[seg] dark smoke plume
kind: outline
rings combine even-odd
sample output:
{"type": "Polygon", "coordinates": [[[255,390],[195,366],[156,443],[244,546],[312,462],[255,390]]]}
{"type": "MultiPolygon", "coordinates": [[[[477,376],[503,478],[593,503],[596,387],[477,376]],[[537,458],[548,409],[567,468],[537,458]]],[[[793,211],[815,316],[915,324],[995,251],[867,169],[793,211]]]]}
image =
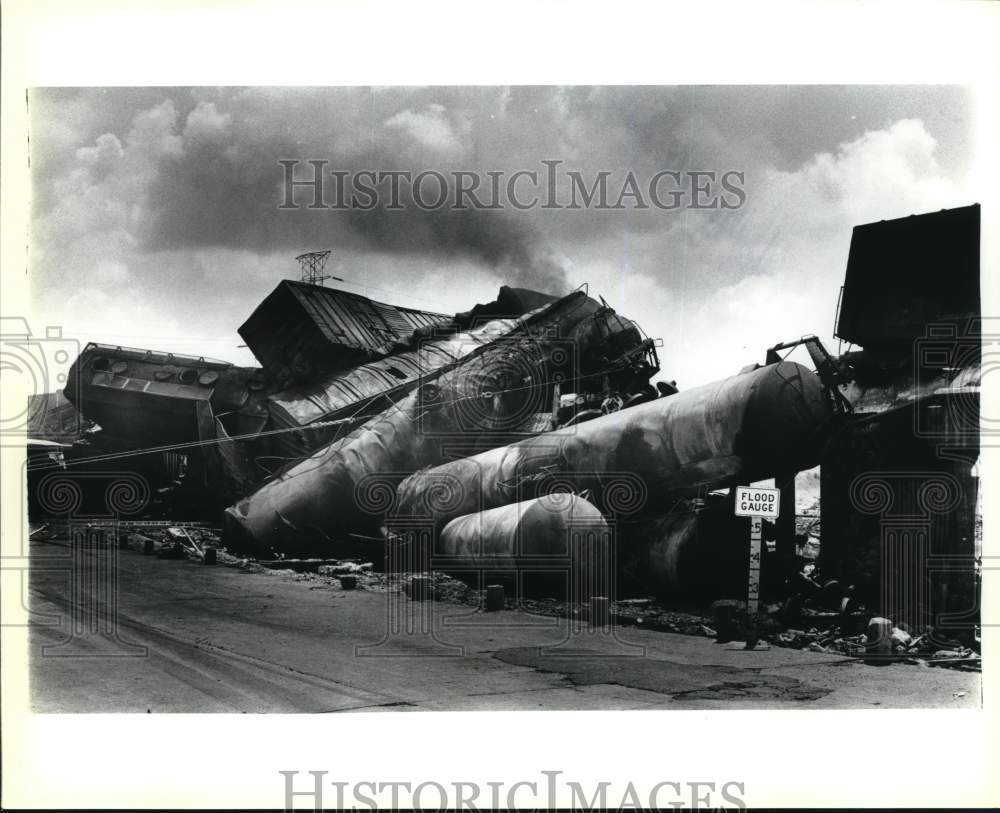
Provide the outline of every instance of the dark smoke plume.
{"type": "MultiPolygon", "coordinates": [[[[400,208],[388,209],[389,197],[383,193],[374,209],[309,208],[311,192],[298,190],[295,209],[279,210],[283,192],[280,169],[272,155],[253,155],[238,168],[219,145],[210,144],[163,161],[148,195],[149,218],[143,228],[142,243],[147,250],[160,251],[182,248],[221,246],[267,253],[283,250],[294,252],[319,244],[397,254],[416,254],[441,258],[468,257],[493,269],[509,284],[561,296],[571,289],[565,260],[546,247],[534,228],[505,210],[454,209],[449,201],[439,209],[418,208],[405,186],[401,189],[400,208]]],[[[331,183],[324,191],[324,201],[329,206],[335,194],[331,183]]]]}

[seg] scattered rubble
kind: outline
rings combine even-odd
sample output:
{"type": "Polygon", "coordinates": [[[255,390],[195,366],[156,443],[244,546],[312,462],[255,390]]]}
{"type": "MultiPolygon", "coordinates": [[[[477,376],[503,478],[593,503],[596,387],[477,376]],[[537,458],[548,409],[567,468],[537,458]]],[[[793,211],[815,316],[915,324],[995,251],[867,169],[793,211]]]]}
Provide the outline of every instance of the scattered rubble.
{"type": "MultiPolygon", "coordinates": [[[[158,558],[202,560],[196,550],[215,550],[218,564],[308,583],[311,589],[358,590],[412,594],[414,580],[419,581],[423,598],[485,609],[487,589],[478,589],[444,572],[389,574],[375,570],[373,563],[357,559],[273,560],[263,562],[233,555],[221,546],[217,533],[209,528],[149,527],[114,534],[114,529],[95,525],[90,528],[110,546],[118,537],[120,546],[139,552],[155,553],[158,558]]],[[[765,649],[769,645],[882,662],[904,663],[927,668],[946,668],[981,672],[981,652],[929,630],[915,636],[903,625],[894,625],[887,619],[872,618],[869,630],[886,630],[887,650],[880,641],[869,641],[869,633],[846,634],[838,621],[843,615],[804,608],[799,612],[817,623],[806,628],[785,627],[786,606],[774,603],[764,605],[754,619],[760,639],[756,649],[765,649]]],[[[719,600],[706,609],[666,607],[653,597],[638,597],[611,602],[609,618],[612,624],[715,639],[726,645],[746,640],[749,629],[745,601],[719,600]]],[[[510,591],[505,597],[504,609],[588,621],[589,604],[549,598],[514,597],[510,591]]],[[[31,539],[56,544],[68,544],[68,527],[50,523],[32,529],[31,539]]]]}
{"type": "MultiPolygon", "coordinates": [[[[981,672],[981,655],[970,647],[957,646],[952,649],[938,649],[935,643],[933,630],[914,638],[898,627],[892,627],[887,637],[888,646],[879,648],[880,641],[870,641],[867,633],[845,636],[839,627],[835,625],[824,629],[813,627],[807,630],[788,629],[766,637],[775,645],[818,652],[866,658],[869,662],[899,662],[927,666],[939,666],[981,672]]],[[[880,623],[873,627],[880,628],[880,623]]]]}

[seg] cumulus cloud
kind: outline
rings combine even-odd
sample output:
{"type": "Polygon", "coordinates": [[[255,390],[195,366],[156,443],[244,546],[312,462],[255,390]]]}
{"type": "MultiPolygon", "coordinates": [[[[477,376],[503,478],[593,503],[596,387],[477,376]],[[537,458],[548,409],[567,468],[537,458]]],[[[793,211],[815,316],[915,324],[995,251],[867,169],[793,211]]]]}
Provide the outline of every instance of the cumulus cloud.
{"type": "Polygon", "coordinates": [[[136,333],[134,314],[167,321],[149,336],[188,332],[212,354],[248,362],[234,329],[281,277],[296,276],[295,254],[332,247],[331,272],[368,287],[355,290],[402,304],[459,311],[492,295],[500,281],[561,291],[585,282],[666,344],[662,353],[666,375],[689,386],[762,358],[766,345],[810,331],[828,335],[854,224],[972,202],[976,197],[964,180],[969,165],[967,97],[955,88],[483,88],[307,88],[38,90],[31,97],[33,202],[30,273],[38,309],[81,326],[92,323],[94,333],[136,333]],[[542,159],[562,159],[565,169],[648,176],[661,169],[744,171],[747,203],[737,211],[423,211],[409,204],[401,211],[282,211],[282,159],[324,159],[336,170],[540,170],[542,159]],[[92,317],[100,295],[115,303],[107,320],[92,317]]]}
{"type": "Polygon", "coordinates": [[[762,362],[765,347],[813,332],[834,347],[833,326],[838,292],[842,283],[854,225],[969,204],[975,200],[975,192],[966,182],[944,175],[936,157],[937,143],[920,120],[906,119],[821,152],[794,169],[785,171],[765,166],[749,189],[746,210],[716,220],[672,255],[690,269],[671,290],[697,302],[697,307],[680,307],[665,336],[678,378],[691,383],[722,377],[751,362],[762,362]]]}
{"type": "Polygon", "coordinates": [[[232,120],[232,115],[218,111],[215,104],[211,102],[200,102],[187,117],[183,133],[183,140],[186,145],[195,146],[202,144],[210,144],[227,142],[231,135],[230,131],[232,120]]]}
{"type": "MultiPolygon", "coordinates": [[[[385,121],[385,126],[390,129],[400,129],[421,145],[436,150],[449,151],[461,149],[463,142],[461,136],[457,133],[448,117],[446,108],[440,104],[431,104],[419,111],[408,109],[395,114],[385,121]]],[[[468,126],[461,128],[467,132],[468,126]]]]}
{"type": "Polygon", "coordinates": [[[96,172],[103,173],[112,170],[125,154],[119,138],[111,133],[104,133],[96,139],[95,146],[78,148],[75,154],[80,163],[93,168],[96,172]]]}

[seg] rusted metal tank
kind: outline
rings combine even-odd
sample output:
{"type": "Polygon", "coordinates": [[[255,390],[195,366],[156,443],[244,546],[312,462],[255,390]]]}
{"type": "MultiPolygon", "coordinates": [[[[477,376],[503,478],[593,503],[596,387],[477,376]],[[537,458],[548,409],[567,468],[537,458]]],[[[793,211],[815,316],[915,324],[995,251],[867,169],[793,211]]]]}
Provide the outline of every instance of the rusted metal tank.
{"type": "Polygon", "coordinates": [[[432,565],[434,569],[455,572],[478,572],[489,577],[517,572],[548,576],[548,581],[564,582],[566,588],[582,600],[595,594],[608,595],[611,588],[611,548],[608,525],[599,510],[589,502],[575,495],[555,494],[455,518],[443,529],[436,541],[432,565]]]}
{"type": "Polygon", "coordinates": [[[580,292],[545,306],[517,320],[513,329],[506,318],[485,324],[479,331],[490,340],[477,346],[454,367],[425,375],[420,388],[346,435],[286,469],[226,512],[226,536],[230,544],[259,551],[311,547],[354,533],[377,534],[386,511],[390,507],[399,480],[422,467],[436,465],[443,460],[443,447],[449,438],[474,438],[505,406],[500,398],[476,399],[477,408],[466,396],[472,379],[487,391],[498,392],[510,363],[505,363],[514,344],[505,340],[513,331],[523,332],[529,349],[535,346],[531,331],[548,329],[553,321],[580,310],[591,312],[596,308],[581,308],[589,299],[580,292]]]}
{"type": "MultiPolygon", "coordinates": [[[[561,367],[607,364],[607,343],[613,340],[615,349],[639,338],[626,330],[603,330],[592,327],[595,321],[607,322],[615,313],[579,290],[524,315],[512,328],[508,319],[495,320],[481,328],[487,339],[453,365],[422,377],[420,388],[349,434],[282,471],[250,496],[227,511],[227,536],[232,543],[246,547],[287,550],[297,545],[321,543],[353,534],[378,534],[401,479],[422,468],[438,465],[452,453],[475,453],[549,428],[555,375],[561,367]],[[587,358],[573,356],[577,349],[587,358]]],[[[621,368],[629,380],[636,375],[631,366],[621,368]]]]}
{"type": "Polygon", "coordinates": [[[552,491],[592,491],[594,501],[610,516],[664,512],[667,500],[741,482],[750,482],[814,466],[831,410],[819,377],[794,362],[781,362],[549,433],[438,466],[405,479],[397,490],[397,514],[404,516],[433,516],[439,526],[457,516],[504,505],[552,491]]]}

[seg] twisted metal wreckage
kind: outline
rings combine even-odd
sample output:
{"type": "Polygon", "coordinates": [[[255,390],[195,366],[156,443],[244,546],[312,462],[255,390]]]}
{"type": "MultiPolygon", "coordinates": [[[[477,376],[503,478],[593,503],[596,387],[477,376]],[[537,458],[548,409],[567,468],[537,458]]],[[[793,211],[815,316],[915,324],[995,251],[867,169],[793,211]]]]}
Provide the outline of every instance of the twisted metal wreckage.
{"type": "Polygon", "coordinates": [[[855,585],[872,607],[887,601],[886,583],[928,583],[933,555],[949,557],[953,568],[930,587],[918,613],[962,610],[974,589],[976,479],[970,467],[978,459],[979,327],[979,205],[855,228],[836,334],[860,348],[834,358],[814,336],[772,347],[764,360],[720,381],[678,392],[672,382],[649,383],[661,371],[656,346],[635,323],[581,289],[560,297],[503,286],[496,300],[452,316],[393,306],[318,285],[283,280],[239,329],[262,368],[244,368],[204,358],[89,343],[72,367],[64,395],[93,427],[63,447],[61,463],[69,474],[130,466],[156,486],[144,514],[224,521],[224,544],[263,558],[324,550],[329,556],[424,543],[423,566],[447,570],[530,570],[595,536],[614,541],[600,555],[614,558],[619,592],[738,597],[746,587],[745,522],[733,517],[732,486],[775,478],[787,507],[764,551],[764,587],[778,588],[801,568],[794,510],[796,473],[821,464],[822,572],[855,585]],[[914,507],[902,516],[914,526],[885,536],[892,503],[914,507]],[[785,358],[798,345],[805,345],[816,372],[785,358]],[[880,503],[860,479],[875,472],[878,492],[896,490],[880,503]],[[891,572],[878,564],[886,546],[901,546],[891,572]],[[928,509],[926,487],[948,492],[928,509]]]}

